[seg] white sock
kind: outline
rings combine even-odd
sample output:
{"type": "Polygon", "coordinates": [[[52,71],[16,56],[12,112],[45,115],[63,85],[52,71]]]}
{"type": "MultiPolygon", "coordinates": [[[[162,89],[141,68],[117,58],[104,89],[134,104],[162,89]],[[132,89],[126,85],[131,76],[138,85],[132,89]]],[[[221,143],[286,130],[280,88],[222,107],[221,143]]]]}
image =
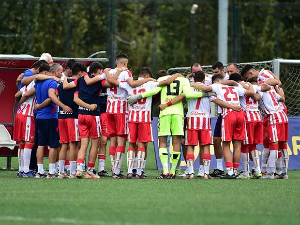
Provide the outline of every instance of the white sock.
{"type": "Polygon", "coordinates": [[[256,173],[259,173],[257,174],[261,173],[260,166],[260,162],[259,155],[257,150],[252,150],[251,153],[253,161],[252,168],[254,168],[256,173]]]}
{"type": "Polygon", "coordinates": [[[56,168],[56,163],[49,163],[49,174],[55,174],[56,168]]]}
{"type": "Polygon", "coordinates": [[[146,159],[143,159],[142,166],[142,172],[145,168],[146,164],[146,159]]]}
{"type": "Polygon", "coordinates": [[[212,160],[207,159],[203,159],[204,166],[203,164],[204,169],[204,173],[208,175],[209,174],[210,162],[212,160]]]}
{"type": "Polygon", "coordinates": [[[62,174],[64,173],[64,168],[65,160],[59,160],[59,173],[62,174]]]}
{"type": "Polygon", "coordinates": [[[200,165],[198,175],[203,176],[204,176],[204,165],[200,165]]]}
{"type": "Polygon", "coordinates": [[[270,174],[274,174],[275,172],[276,161],[278,156],[278,151],[276,150],[270,150],[270,153],[268,163],[267,172],[270,174]]]}
{"type": "Polygon", "coordinates": [[[223,167],[223,158],[219,159],[216,159],[217,163],[217,169],[224,171],[222,170],[224,170],[223,167]]]}
{"type": "Polygon", "coordinates": [[[133,162],[133,169],[137,169],[137,157],[134,157],[133,162]]]}
{"type": "Polygon", "coordinates": [[[261,170],[264,174],[266,172],[267,168],[267,163],[269,155],[270,150],[268,149],[270,148],[264,148],[262,152],[262,166],[261,170]]]}
{"type": "Polygon", "coordinates": [[[282,172],[287,174],[288,167],[289,163],[289,155],[287,149],[283,149],[282,152],[283,163],[282,168],[282,172]]]}
{"type": "Polygon", "coordinates": [[[276,171],[275,171],[279,176],[283,171],[282,170],[283,158],[281,157],[277,159],[276,162],[276,171]]]}
{"type": "Polygon", "coordinates": [[[76,161],[70,161],[70,174],[71,174],[75,175],[76,173],[76,161]]]}
{"type": "Polygon", "coordinates": [[[81,163],[77,163],[77,171],[83,171],[83,164],[81,163]]]}
{"type": "Polygon", "coordinates": [[[31,156],[31,152],[32,150],[28,148],[26,148],[24,149],[23,160],[24,164],[23,168],[25,173],[28,173],[29,171],[30,160],[31,156]]]}
{"type": "Polygon", "coordinates": [[[44,174],[43,164],[37,164],[38,168],[38,173],[40,174],[44,174]]]}
{"type": "Polygon", "coordinates": [[[226,168],[227,174],[229,175],[233,175],[233,168],[226,168]]]}
{"type": "Polygon", "coordinates": [[[188,170],[188,174],[194,174],[194,160],[193,159],[189,159],[187,160],[188,170]]]}
{"type": "Polygon", "coordinates": [[[137,164],[136,162],[137,166],[137,174],[140,175],[142,174],[142,170],[143,162],[145,156],[145,152],[143,151],[138,151],[137,154],[137,164]]]}
{"type": "MultiPolygon", "coordinates": [[[[55,164],[55,173],[58,173],[59,171],[59,162],[58,160],[55,164]]],[[[50,169],[49,168],[49,170],[50,170],[50,169]]]]}
{"type": "Polygon", "coordinates": [[[104,171],[105,167],[105,159],[98,159],[98,172],[104,171]]]}
{"type": "Polygon", "coordinates": [[[124,155],[124,154],[120,152],[116,152],[115,160],[113,161],[115,161],[114,164],[114,173],[118,175],[119,173],[120,175],[121,162],[123,161],[122,159],[122,155],[124,155]]]}
{"type": "Polygon", "coordinates": [[[241,153],[242,169],[242,170],[244,174],[245,175],[249,175],[249,161],[248,163],[249,159],[249,154],[247,153],[241,153]]]}
{"type": "Polygon", "coordinates": [[[19,167],[19,172],[23,171],[24,169],[23,170],[24,164],[24,159],[23,161],[24,156],[23,158],[24,153],[24,149],[18,149],[18,153],[19,167]]]}
{"type": "Polygon", "coordinates": [[[133,171],[133,167],[134,159],[135,152],[133,151],[128,151],[127,154],[127,164],[128,174],[131,173],[132,175],[133,171]]]}

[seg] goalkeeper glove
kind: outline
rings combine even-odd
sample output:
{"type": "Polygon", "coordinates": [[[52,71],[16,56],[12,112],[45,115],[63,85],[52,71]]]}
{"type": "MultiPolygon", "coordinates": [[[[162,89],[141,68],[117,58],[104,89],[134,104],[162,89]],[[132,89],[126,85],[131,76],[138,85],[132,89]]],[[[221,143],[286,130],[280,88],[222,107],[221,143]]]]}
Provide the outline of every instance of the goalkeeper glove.
{"type": "Polygon", "coordinates": [[[140,94],[136,95],[132,95],[127,98],[127,100],[128,104],[132,106],[133,105],[136,103],[137,103],[138,100],[142,99],[142,95],[140,94]]]}

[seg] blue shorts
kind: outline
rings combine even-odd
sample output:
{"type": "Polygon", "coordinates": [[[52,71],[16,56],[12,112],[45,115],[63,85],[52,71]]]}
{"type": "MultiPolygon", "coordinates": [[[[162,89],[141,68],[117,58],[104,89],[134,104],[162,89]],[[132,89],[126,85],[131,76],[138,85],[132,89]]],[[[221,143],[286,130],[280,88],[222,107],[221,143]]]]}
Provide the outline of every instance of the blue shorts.
{"type": "Polygon", "coordinates": [[[38,146],[48,146],[51,148],[55,148],[60,146],[59,140],[58,123],[58,119],[36,119],[36,121],[38,132],[38,146]]]}
{"type": "Polygon", "coordinates": [[[220,113],[219,115],[216,122],[214,131],[214,135],[212,136],[217,137],[221,137],[222,120],[222,116],[220,113]]]}

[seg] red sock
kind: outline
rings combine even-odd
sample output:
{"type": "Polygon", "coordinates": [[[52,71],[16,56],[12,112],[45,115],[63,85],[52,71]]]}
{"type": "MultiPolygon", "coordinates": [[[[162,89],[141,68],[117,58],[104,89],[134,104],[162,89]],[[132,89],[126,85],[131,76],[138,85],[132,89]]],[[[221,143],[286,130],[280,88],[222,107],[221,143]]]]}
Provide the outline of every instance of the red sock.
{"type": "Polygon", "coordinates": [[[234,169],[238,169],[239,165],[239,163],[233,163],[233,167],[234,169]]]}
{"type": "Polygon", "coordinates": [[[209,154],[203,154],[203,159],[210,160],[211,160],[211,155],[209,154]]]}
{"type": "Polygon", "coordinates": [[[79,158],[76,160],[77,164],[83,164],[84,163],[84,159],[83,158],[79,158]]]}
{"type": "Polygon", "coordinates": [[[110,146],[109,149],[109,155],[114,156],[116,152],[116,148],[118,147],[114,146],[110,146]]]}
{"type": "Polygon", "coordinates": [[[125,152],[125,146],[117,146],[116,148],[116,152],[126,153],[125,152]]]}
{"type": "Polygon", "coordinates": [[[99,154],[98,157],[98,159],[104,159],[105,160],[106,159],[106,155],[102,154],[99,154]]]}
{"type": "Polygon", "coordinates": [[[65,162],[65,166],[71,165],[70,164],[70,163],[69,159],[66,159],[65,162]]]}
{"type": "Polygon", "coordinates": [[[186,159],[187,160],[194,160],[194,154],[187,154],[186,159]]]}

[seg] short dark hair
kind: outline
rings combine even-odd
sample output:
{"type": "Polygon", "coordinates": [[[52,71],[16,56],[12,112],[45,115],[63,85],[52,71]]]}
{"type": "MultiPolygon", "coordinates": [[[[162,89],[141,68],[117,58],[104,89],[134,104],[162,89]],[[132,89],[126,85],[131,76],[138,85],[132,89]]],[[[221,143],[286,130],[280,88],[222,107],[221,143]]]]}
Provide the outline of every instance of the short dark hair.
{"type": "Polygon", "coordinates": [[[212,78],[212,83],[214,83],[214,82],[219,80],[223,80],[223,75],[221,74],[215,74],[217,75],[213,75],[212,78]]]}
{"type": "Polygon", "coordinates": [[[50,67],[48,63],[42,63],[39,68],[39,72],[41,73],[41,72],[45,71],[49,72],[50,68],[50,67]]]}
{"type": "Polygon", "coordinates": [[[73,59],[69,59],[66,65],[65,69],[67,69],[68,68],[72,70],[72,68],[76,62],[77,61],[73,59]]]}
{"type": "Polygon", "coordinates": [[[159,70],[157,74],[158,74],[158,78],[161,77],[166,76],[167,75],[167,71],[165,70],[159,70]]]}
{"type": "Polygon", "coordinates": [[[36,61],[30,68],[38,69],[43,63],[47,63],[48,64],[45,60],[38,60],[40,61],[36,61]]]}
{"type": "Polygon", "coordinates": [[[230,75],[229,80],[232,80],[237,82],[242,81],[242,79],[241,75],[237,73],[234,73],[230,75]]]}
{"type": "Polygon", "coordinates": [[[116,56],[116,60],[121,58],[125,58],[128,59],[129,58],[127,54],[123,53],[118,53],[116,56]]]}
{"type": "Polygon", "coordinates": [[[151,68],[146,67],[142,67],[139,74],[140,76],[144,77],[148,74],[151,76],[149,77],[153,77],[152,73],[150,69],[151,68]]]}
{"type": "Polygon", "coordinates": [[[212,65],[212,69],[216,69],[216,68],[220,69],[224,69],[224,66],[222,62],[216,62],[212,65]]]}
{"type": "Polygon", "coordinates": [[[252,68],[253,70],[253,66],[249,64],[248,64],[244,66],[241,72],[241,76],[244,77],[252,68]]]}
{"type": "Polygon", "coordinates": [[[205,73],[202,71],[197,71],[196,73],[195,71],[194,81],[197,82],[202,82],[205,78],[205,73]]]}
{"type": "Polygon", "coordinates": [[[86,68],[82,63],[76,62],[72,67],[72,75],[76,75],[80,72],[86,72],[86,68]]]}
{"type": "Polygon", "coordinates": [[[256,77],[253,76],[248,78],[247,79],[246,81],[250,83],[257,83],[258,82],[256,77]]]}
{"type": "Polygon", "coordinates": [[[89,68],[90,75],[91,74],[95,73],[99,70],[103,70],[103,65],[99,62],[95,62],[91,63],[91,64],[89,68]]]}

